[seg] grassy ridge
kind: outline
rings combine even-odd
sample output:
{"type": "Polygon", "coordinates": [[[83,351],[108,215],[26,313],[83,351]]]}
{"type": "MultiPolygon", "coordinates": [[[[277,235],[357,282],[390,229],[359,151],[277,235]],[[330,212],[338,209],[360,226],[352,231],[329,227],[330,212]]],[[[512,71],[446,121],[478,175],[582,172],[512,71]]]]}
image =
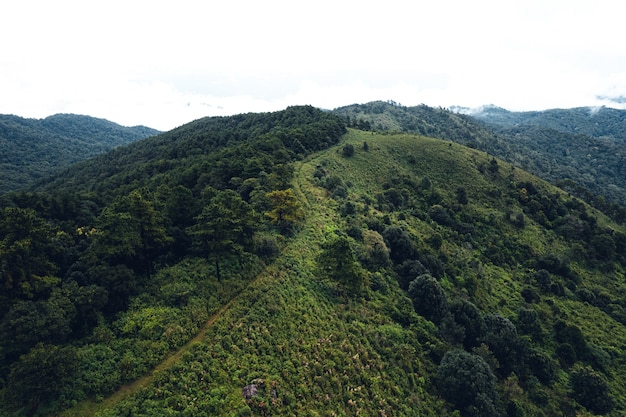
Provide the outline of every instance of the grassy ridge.
{"type": "Polygon", "coordinates": [[[195,344],[170,370],[156,373],[154,384],[111,410],[102,410],[98,415],[121,415],[130,410],[136,415],[166,415],[207,412],[212,415],[231,415],[239,409],[243,415],[249,407],[256,412],[266,411],[276,415],[342,415],[358,412],[362,415],[379,415],[382,409],[389,415],[441,415],[442,404],[427,393],[428,363],[421,358],[428,350],[420,344],[420,337],[429,339],[428,330],[432,325],[412,313],[417,328],[402,328],[385,314],[383,306],[393,303],[404,307],[411,304],[390,278],[388,294],[376,294],[369,300],[345,300],[336,296],[331,284],[315,275],[316,266],[314,260],[325,235],[339,226],[333,203],[319,187],[313,186],[309,172],[315,161],[311,161],[300,166],[297,188],[307,212],[307,221],[281,258],[257,279],[207,331],[204,341],[195,344]],[[263,399],[247,405],[240,392],[243,387],[258,379],[263,379],[266,391],[263,399]],[[277,399],[272,398],[271,389],[276,389],[277,399]]]}
{"type": "MultiPolygon", "coordinates": [[[[626,327],[597,306],[581,301],[563,276],[552,275],[553,283],[566,283],[563,294],[541,293],[531,304],[521,295],[524,288],[535,288],[536,260],[548,256],[570,259],[569,267],[578,275],[578,287],[601,293],[603,287],[622,295],[626,287],[623,268],[616,262],[611,272],[602,272],[574,256],[571,243],[526,214],[523,228],[509,220],[524,211],[519,202],[520,184],[532,182],[556,199],[568,199],[567,195],[479,151],[448,142],[409,135],[382,135],[350,130],[341,145],[310,157],[296,166],[294,189],[306,213],[306,220],[280,256],[208,327],[204,339],[193,344],[171,368],[156,372],[152,384],[109,409],[103,409],[96,415],[288,415],[439,416],[452,414],[453,406],[442,402],[433,379],[444,352],[458,346],[444,336],[445,331],[415,313],[406,292],[400,289],[392,268],[368,271],[370,286],[363,297],[347,298],[337,294],[335,285],[319,275],[316,260],[323,242],[338,230],[394,225],[409,231],[420,253],[432,255],[442,266],[440,282],[450,300],[469,299],[485,314],[500,314],[517,323],[520,308],[535,311],[539,318],[537,334],[524,336],[532,349],[540,349],[556,361],[559,344],[552,331],[559,319],[579,328],[596,363],[608,380],[617,412],[624,409],[626,369],[623,359],[626,348],[626,327]],[[336,176],[348,193],[337,197],[315,174],[323,171],[325,179],[336,176]],[[402,202],[392,207],[383,194],[393,188],[405,190],[402,202]],[[247,402],[242,395],[242,387],[255,382],[260,395],[247,402]],[[436,205],[451,218],[434,222],[436,205]],[[355,150],[353,157],[345,157],[341,148],[349,143],[355,150]],[[458,203],[459,187],[465,189],[467,204],[458,203]],[[354,209],[354,215],[344,215],[348,202],[354,209]]],[[[571,367],[558,365],[554,381],[544,385],[531,376],[505,375],[498,384],[503,408],[513,403],[521,415],[555,415],[563,410],[588,415],[571,399],[568,378],[571,367]]],[[[595,212],[599,224],[608,224],[606,219],[595,212]]]]}

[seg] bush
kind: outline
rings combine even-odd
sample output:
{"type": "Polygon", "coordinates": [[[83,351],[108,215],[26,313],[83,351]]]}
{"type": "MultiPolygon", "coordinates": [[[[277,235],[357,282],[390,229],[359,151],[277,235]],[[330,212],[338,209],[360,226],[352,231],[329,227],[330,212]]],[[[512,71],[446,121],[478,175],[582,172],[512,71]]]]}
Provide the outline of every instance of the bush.
{"type": "Polygon", "coordinates": [[[419,276],[430,272],[428,270],[419,260],[410,259],[403,262],[396,268],[396,272],[398,275],[398,281],[401,288],[408,291],[409,283],[419,276]]]}
{"type": "Polygon", "coordinates": [[[280,254],[280,250],[278,242],[275,236],[267,235],[258,235],[254,237],[254,250],[256,254],[260,257],[264,259],[273,259],[280,254]]]}
{"type": "Polygon", "coordinates": [[[524,366],[524,359],[526,352],[526,346],[521,338],[518,337],[516,326],[508,319],[498,314],[485,315],[486,333],[483,339],[493,353],[500,365],[499,373],[503,376],[507,376],[514,371],[522,371],[524,366]]]}
{"type": "Polygon", "coordinates": [[[540,296],[534,289],[527,287],[521,291],[521,295],[527,303],[532,303],[540,301],[540,296]]]}
{"type": "Polygon", "coordinates": [[[575,352],[577,359],[584,360],[588,355],[588,348],[586,340],[582,332],[578,326],[571,324],[569,324],[562,320],[558,320],[554,325],[554,329],[555,339],[562,344],[569,344],[575,352]]]}
{"type": "Polygon", "coordinates": [[[343,147],[342,154],[342,155],[346,157],[350,157],[354,155],[355,149],[354,151],[354,146],[351,144],[347,144],[343,147]]]}
{"type": "Polygon", "coordinates": [[[425,274],[418,277],[410,283],[408,292],[412,300],[416,312],[436,324],[439,324],[448,312],[447,300],[445,292],[438,281],[429,274],[425,274]]]}
{"type": "Polygon", "coordinates": [[[390,257],[395,263],[399,264],[409,259],[414,259],[417,257],[417,253],[414,242],[408,232],[397,226],[389,226],[383,230],[382,235],[386,243],[390,250],[390,257]]]}
{"type": "Polygon", "coordinates": [[[540,340],[542,337],[542,329],[538,314],[535,310],[531,309],[524,308],[520,308],[517,312],[517,327],[521,333],[533,337],[533,339],[540,340]]]}
{"type": "Polygon", "coordinates": [[[389,251],[381,235],[377,232],[369,230],[363,230],[362,236],[366,252],[367,259],[364,262],[374,270],[388,266],[390,260],[389,255],[389,251]]]}
{"type": "Polygon", "coordinates": [[[573,347],[568,343],[562,343],[557,346],[555,353],[561,365],[565,367],[569,367],[573,365],[577,360],[577,356],[575,351],[573,347]]]}
{"type": "Polygon", "coordinates": [[[601,375],[589,367],[581,367],[574,370],[570,375],[570,384],[572,391],[572,397],[579,403],[589,410],[597,414],[605,414],[613,409],[613,401],[609,393],[609,388],[607,383],[601,375]]]}
{"type": "Polygon", "coordinates": [[[454,321],[464,329],[464,336],[463,345],[466,349],[470,349],[479,345],[481,339],[485,336],[486,326],[483,317],[479,309],[472,303],[468,301],[460,299],[451,304],[450,311],[453,317],[454,321]]]}
{"type": "Polygon", "coordinates": [[[557,369],[557,364],[549,356],[542,352],[534,349],[528,356],[528,365],[532,373],[536,376],[538,380],[544,384],[549,385],[555,380],[557,369]]]}
{"type": "Polygon", "coordinates": [[[501,415],[497,408],[499,398],[496,389],[496,379],[489,366],[482,357],[459,350],[447,351],[439,366],[436,377],[438,389],[445,399],[461,410],[468,416],[494,416],[501,415]]]}

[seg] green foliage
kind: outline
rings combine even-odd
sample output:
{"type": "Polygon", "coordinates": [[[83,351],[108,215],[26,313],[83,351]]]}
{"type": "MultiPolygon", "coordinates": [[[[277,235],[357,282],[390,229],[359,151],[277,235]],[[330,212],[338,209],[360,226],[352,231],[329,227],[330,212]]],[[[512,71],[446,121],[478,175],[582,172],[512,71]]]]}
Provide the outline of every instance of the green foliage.
{"type": "Polygon", "coordinates": [[[588,357],[588,348],[587,343],[583,334],[579,327],[573,324],[569,324],[559,319],[554,325],[554,334],[557,342],[571,346],[575,355],[575,358],[582,360],[588,357]]]}
{"type": "Polygon", "coordinates": [[[513,371],[519,372],[524,369],[524,363],[527,348],[524,340],[519,337],[515,325],[508,319],[497,314],[487,314],[485,318],[486,331],[483,340],[493,353],[500,366],[498,372],[503,376],[507,376],[513,371]]]}
{"type": "Polygon", "coordinates": [[[318,267],[322,274],[337,283],[341,292],[350,297],[359,297],[364,289],[365,283],[365,273],[357,261],[355,253],[351,246],[349,239],[343,235],[333,236],[323,246],[323,250],[317,259],[318,267]]]}
{"type": "MultiPolygon", "coordinates": [[[[408,132],[442,139],[477,148],[517,165],[545,179],[559,184],[597,207],[622,224],[626,219],[626,188],[623,162],[626,152],[623,145],[624,135],[623,110],[603,108],[595,113],[586,108],[559,109],[536,112],[511,112],[498,108],[489,108],[482,112],[469,116],[440,108],[432,108],[424,105],[409,107],[377,101],[372,103],[350,105],[335,109],[334,113],[350,120],[359,121],[353,126],[364,130],[363,123],[375,126],[380,130],[391,132],[408,132]],[[598,160],[604,161],[602,169],[596,169],[598,160]]],[[[492,159],[496,164],[484,163],[484,169],[495,174],[499,169],[498,162],[492,159]]]]}
{"type": "Polygon", "coordinates": [[[484,337],[487,329],[483,316],[479,309],[472,303],[466,300],[460,299],[451,303],[449,307],[450,312],[455,323],[463,328],[463,337],[462,341],[463,345],[466,350],[471,350],[471,348],[476,347],[480,344],[484,337]]]}
{"type": "Polygon", "coordinates": [[[538,350],[532,350],[528,356],[528,365],[531,371],[541,383],[548,385],[552,384],[555,380],[558,367],[556,362],[546,354],[538,350]]]}
{"type": "Polygon", "coordinates": [[[257,234],[253,237],[254,251],[258,256],[264,259],[269,260],[273,259],[280,254],[280,250],[279,239],[272,235],[257,234]]]}
{"type": "MultiPolygon", "coordinates": [[[[103,396],[115,390],[121,383],[139,377],[171,352],[189,340],[217,309],[234,297],[258,270],[260,263],[253,250],[270,262],[279,254],[282,241],[267,229],[255,240],[256,233],[269,226],[255,211],[273,211],[268,193],[289,187],[293,174],[293,161],[335,143],[346,130],[338,117],[306,106],[275,113],[206,119],[107,155],[68,170],[47,186],[51,192],[5,194],[0,201],[0,258],[3,290],[0,294],[0,381],[7,381],[12,365],[39,343],[78,346],[77,376],[74,386],[63,378],[58,388],[33,408],[32,413],[43,413],[53,404],[64,407],[87,396],[103,396]],[[184,267],[200,251],[214,261],[212,266],[198,260],[184,267]],[[102,367],[90,362],[102,360],[102,367]]],[[[299,202],[288,192],[289,204],[279,226],[284,229],[301,220],[299,202]]]]}
{"type": "Polygon", "coordinates": [[[25,353],[37,343],[62,343],[66,341],[72,332],[72,326],[77,317],[77,308],[72,302],[72,294],[65,288],[55,288],[49,299],[38,301],[17,301],[6,314],[0,324],[0,334],[4,341],[4,354],[12,357],[25,353]]]}
{"type": "Polygon", "coordinates": [[[251,206],[247,203],[235,192],[230,189],[222,192],[213,191],[214,196],[210,199],[209,204],[204,207],[201,214],[196,217],[196,224],[189,228],[189,233],[198,254],[213,257],[215,263],[217,278],[221,279],[219,264],[220,259],[231,254],[241,255],[242,252],[251,248],[253,235],[255,231],[258,217],[251,206]]]}
{"type": "Polygon", "coordinates": [[[298,222],[302,220],[304,215],[301,209],[300,204],[290,188],[285,190],[276,190],[269,193],[266,196],[270,203],[271,210],[265,212],[265,215],[284,232],[291,230],[298,222]]]}
{"type": "Polygon", "coordinates": [[[200,119],[149,139],[116,149],[87,163],[77,164],[41,187],[50,190],[66,190],[71,183],[69,191],[96,190],[102,199],[112,199],[114,191],[127,191],[143,186],[154,188],[164,182],[183,186],[198,194],[208,185],[218,189],[234,187],[231,179],[238,178],[242,183],[251,178],[260,178],[269,188],[280,189],[290,180],[289,167],[293,160],[336,144],[345,130],[344,122],[337,116],[309,106],[295,106],[279,112],[242,114],[228,117],[209,117],[200,119]]]}
{"type": "Polygon", "coordinates": [[[613,408],[613,401],[610,395],[608,384],[600,374],[588,367],[578,367],[571,372],[570,377],[570,383],[574,399],[593,413],[601,415],[610,412],[613,408]]]}
{"type": "Polygon", "coordinates": [[[480,356],[471,354],[460,350],[447,351],[441,361],[436,374],[438,388],[442,395],[465,415],[470,416],[496,416],[502,414],[498,410],[499,397],[496,388],[496,378],[487,364],[480,356]]]}
{"type": "Polygon", "coordinates": [[[58,278],[31,296],[0,292],[0,391],[7,397],[9,376],[25,363],[42,378],[56,367],[51,361],[22,361],[26,354],[58,348],[74,359],[68,374],[38,405],[13,391],[9,413],[46,415],[79,402],[64,415],[311,415],[321,412],[338,415],[501,415],[572,415],[579,406],[567,376],[583,365],[601,371],[613,409],[607,415],[618,415],[624,410],[624,338],[624,230],[584,203],[503,162],[481,152],[444,141],[403,134],[382,134],[350,130],[339,142],[343,124],[334,116],[305,107],[282,112],[202,120],[126,149],[66,173],[69,183],[56,182],[62,193],[13,193],[0,199],[1,207],[33,220],[34,228],[1,225],[10,237],[13,230],[43,230],[43,245],[30,247],[32,255],[45,260],[47,275],[58,278]],[[258,216],[290,205],[307,213],[290,226],[275,223],[282,215],[258,216]],[[451,388],[472,393],[459,401],[440,382],[439,373],[453,381],[451,388]],[[259,395],[245,400],[241,388],[255,383],[259,395]],[[349,159],[341,154],[346,143],[357,150],[349,159]],[[272,201],[272,193],[288,198],[289,204],[272,201]],[[523,227],[515,223],[518,213],[524,217],[523,227]],[[369,152],[357,151],[366,139],[369,152]],[[141,379],[117,392],[121,384],[141,379]]]}
{"type": "Polygon", "coordinates": [[[53,276],[57,270],[50,257],[56,252],[54,230],[32,210],[15,208],[4,208],[1,213],[0,232],[0,263],[2,267],[0,271],[0,284],[5,295],[25,299],[31,299],[42,294],[60,281],[53,276]]]}
{"type": "Polygon", "coordinates": [[[7,380],[7,389],[5,393],[6,406],[18,408],[23,405],[27,406],[30,413],[36,411],[40,404],[55,400],[60,393],[73,378],[76,366],[76,349],[72,347],[61,347],[54,345],[38,344],[26,354],[22,355],[19,360],[11,366],[11,371],[7,380]]]}
{"type": "Polygon", "coordinates": [[[446,294],[438,281],[429,274],[419,275],[414,281],[409,284],[408,292],[413,302],[416,312],[436,324],[440,323],[448,312],[448,304],[446,294]]]}
{"type": "Polygon", "coordinates": [[[404,230],[400,227],[396,226],[389,226],[382,231],[382,235],[386,243],[390,250],[390,257],[395,263],[400,264],[405,261],[413,259],[417,256],[417,254],[413,240],[406,230],[404,230]]]}
{"type": "Polygon", "coordinates": [[[361,236],[366,251],[365,256],[364,263],[373,269],[386,268],[390,263],[390,252],[382,236],[378,232],[371,230],[363,230],[361,236]]]}
{"type": "Polygon", "coordinates": [[[345,144],[342,150],[342,155],[346,157],[350,157],[354,155],[355,150],[353,145],[351,144],[345,144]]]}

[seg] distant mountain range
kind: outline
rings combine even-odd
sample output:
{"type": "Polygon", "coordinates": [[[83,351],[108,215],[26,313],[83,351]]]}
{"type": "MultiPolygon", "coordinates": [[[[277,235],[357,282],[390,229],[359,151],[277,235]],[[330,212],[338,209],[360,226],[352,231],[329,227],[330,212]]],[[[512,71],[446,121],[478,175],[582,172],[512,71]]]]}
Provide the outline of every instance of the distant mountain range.
{"type": "Polygon", "coordinates": [[[452,107],[451,111],[469,115],[475,118],[491,124],[495,124],[507,128],[518,126],[536,126],[555,130],[564,133],[581,134],[596,138],[610,138],[626,140],[626,110],[615,109],[606,107],[582,107],[566,109],[554,109],[539,111],[513,112],[494,105],[488,105],[473,109],[461,107],[452,107]]]}
{"type": "Polygon", "coordinates": [[[71,114],[58,114],[42,119],[24,118],[12,115],[0,115],[0,193],[23,188],[39,178],[49,175],[55,171],[78,161],[104,153],[115,147],[133,142],[160,133],[159,131],[143,126],[125,127],[106,120],[87,116],[71,114]]]}

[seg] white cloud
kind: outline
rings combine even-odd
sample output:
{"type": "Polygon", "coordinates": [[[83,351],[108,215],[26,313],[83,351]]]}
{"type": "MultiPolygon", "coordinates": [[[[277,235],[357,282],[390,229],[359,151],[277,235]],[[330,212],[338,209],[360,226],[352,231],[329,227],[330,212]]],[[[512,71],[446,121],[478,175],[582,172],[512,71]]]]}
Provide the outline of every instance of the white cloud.
{"type": "Polygon", "coordinates": [[[520,110],[605,104],[622,105],[608,99],[626,96],[626,54],[622,46],[622,5],[618,0],[572,1],[515,0],[504,2],[496,0],[419,2],[392,0],[385,3],[322,0],[306,4],[278,0],[213,2],[182,0],[178,2],[112,0],[104,4],[68,0],[50,1],[26,0],[5,5],[0,23],[0,36],[6,40],[0,60],[0,113],[12,113],[30,117],[42,117],[58,112],[73,112],[108,118],[126,125],[143,124],[165,130],[206,115],[275,110],[294,104],[311,104],[326,108],[379,99],[392,99],[406,105],[426,104],[438,106],[494,104],[520,110]]]}

